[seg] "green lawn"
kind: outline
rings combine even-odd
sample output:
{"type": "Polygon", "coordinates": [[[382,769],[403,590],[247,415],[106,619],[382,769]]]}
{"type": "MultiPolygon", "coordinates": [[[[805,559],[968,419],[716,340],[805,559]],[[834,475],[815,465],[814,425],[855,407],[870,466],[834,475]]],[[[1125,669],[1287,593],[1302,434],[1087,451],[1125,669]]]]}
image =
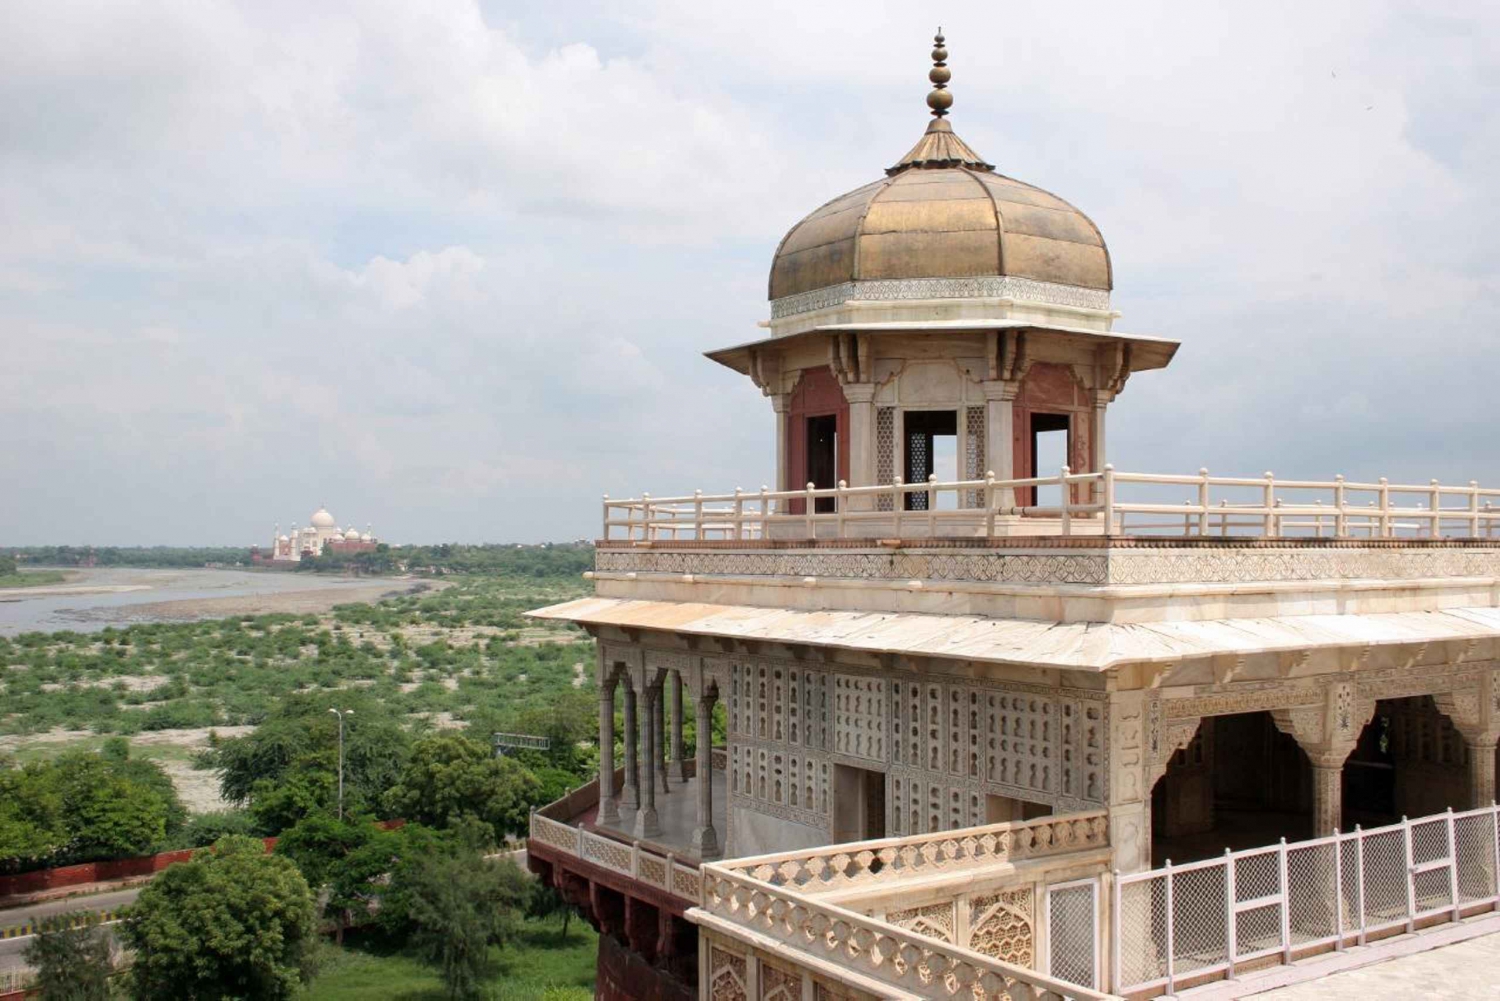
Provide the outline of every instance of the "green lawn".
{"type": "MultiPolygon", "coordinates": [[[[560,939],[560,920],[527,920],[518,939],[503,949],[491,949],[492,969],[486,985],[489,999],[500,1001],[589,1001],[593,995],[597,935],[588,925],[575,917],[570,923],[566,940],[560,939]]],[[[356,946],[340,949],[328,946],[321,957],[320,971],[301,996],[304,1001],[353,1001],[376,997],[398,1001],[447,1001],[439,973],[410,956],[356,946]]]]}

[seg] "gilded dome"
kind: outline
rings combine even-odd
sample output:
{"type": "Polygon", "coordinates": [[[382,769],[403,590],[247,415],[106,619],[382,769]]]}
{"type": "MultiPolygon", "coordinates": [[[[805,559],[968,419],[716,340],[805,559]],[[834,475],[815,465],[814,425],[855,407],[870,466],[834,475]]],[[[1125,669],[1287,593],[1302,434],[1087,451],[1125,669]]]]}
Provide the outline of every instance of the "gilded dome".
{"type": "Polygon", "coordinates": [[[1005,276],[1109,292],[1113,283],[1108,249],[1096,225],[1078,209],[1049,192],[998,173],[954,133],[945,116],[952,100],[945,86],[950,76],[939,36],[932,79],[937,86],[928,100],[935,117],[918,143],[884,177],[830,201],[796,224],[780,242],[769,279],[769,298],[773,300],[856,281],[962,278],[1005,276]]]}

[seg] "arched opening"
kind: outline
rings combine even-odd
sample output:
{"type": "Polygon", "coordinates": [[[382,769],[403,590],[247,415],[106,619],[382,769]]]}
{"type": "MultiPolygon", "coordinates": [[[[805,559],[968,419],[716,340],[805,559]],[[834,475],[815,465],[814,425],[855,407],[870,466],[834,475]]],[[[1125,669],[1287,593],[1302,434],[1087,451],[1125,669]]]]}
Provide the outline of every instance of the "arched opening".
{"type": "Polygon", "coordinates": [[[1225,849],[1238,850],[1273,843],[1280,838],[1299,839],[1312,836],[1312,778],[1309,760],[1296,741],[1276,728],[1268,711],[1204,718],[1190,744],[1174,753],[1164,774],[1152,790],[1152,864],[1187,862],[1222,854],[1225,849]]]}
{"type": "Polygon", "coordinates": [[[1431,695],[1381,700],[1344,767],[1343,827],[1350,830],[1356,824],[1371,827],[1399,822],[1402,816],[1417,817],[1438,813],[1450,807],[1460,811],[1470,804],[1468,749],[1462,735],[1438,708],[1431,695]]]}

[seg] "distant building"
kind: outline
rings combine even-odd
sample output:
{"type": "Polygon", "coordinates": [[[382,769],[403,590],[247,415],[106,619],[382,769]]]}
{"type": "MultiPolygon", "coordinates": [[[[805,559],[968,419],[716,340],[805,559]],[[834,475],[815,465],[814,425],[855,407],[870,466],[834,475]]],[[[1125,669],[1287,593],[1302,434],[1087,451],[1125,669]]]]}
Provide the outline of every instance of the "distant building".
{"type": "Polygon", "coordinates": [[[332,514],[323,506],[310,516],[308,525],[304,528],[292,527],[288,533],[282,533],[278,524],[274,530],[269,555],[260,551],[259,547],[252,548],[252,563],[295,563],[306,557],[318,557],[325,553],[349,554],[374,551],[379,543],[368,526],[363,533],[354,527],[340,528],[332,514]]]}

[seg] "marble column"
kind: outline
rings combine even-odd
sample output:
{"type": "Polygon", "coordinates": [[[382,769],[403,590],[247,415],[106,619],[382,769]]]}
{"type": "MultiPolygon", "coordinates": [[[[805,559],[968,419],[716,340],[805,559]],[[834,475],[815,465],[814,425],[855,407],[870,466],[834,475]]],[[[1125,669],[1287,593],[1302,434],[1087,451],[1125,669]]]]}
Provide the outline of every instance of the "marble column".
{"type": "Polygon", "coordinates": [[[656,806],[656,783],[653,778],[657,755],[655,735],[656,703],[660,696],[660,688],[647,686],[642,690],[643,705],[640,724],[643,760],[641,764],[641,805],[636,814],[633,832],[637,838],[657,838],[661,832],[656,806]]]}
{"type": "Polygon", "coordinates": [[[1348,754],[1333,754],[1324,757],[1313,758],[1311,762],[1313,775],[1313,837],[1321,837],[1329,835],[1342,828],[1342,791],[1343,763],[1348,754]]]}
{"type": "Polygon", "coordinates": [[[623,729],[624,761],[623,765],[624,775],[623,806],[630,810],[639,810],[641,800],[637,754],[637,704],[636,691],[626,682],[624,689],[623,729]]]}
{"type": "Polygon", "coordinates": [[[686,782],[688,778],[685,757],[683,731],[684,720],[683,707],[683,686],[680,672],[675,671],[670,674],[671,694],[671,758],[672,766],[669,770],[674,778],[680,782],[686,782]]]}
{"type": "Polygon", "coordinates": [[[614,798],[614,704],[615,682],[611,681],[600,687],[599,726],[599,806],[597,814],[597,824],[618,824],[620,820],[617,803],[614,798]]]}
{"type": "Polygon", "coordinates": [[[713,822],[712,739],[712,719],[713,709],[716,699],[712,696],[706,695],[698,699],[696,716],[697,736],[696,758],[697,762],[697,822],[692,834],[691,847],[701,860],[718,857],[720,850],[713,822]]]}
{"type": "Polygon", "coordinates": [[[1495,800],[1496,790],[1496,750],[1500,735],[1483,734],[1477,740],[1464,736],[1469,759],[1469,808],[1489,807],[1495,800]]]}
{"type": "Polygon", "coordinates": [[[651,743],[655,748],[655,762],[657,762],[657,775],[660,779],[662,792],[669,792],[673,789],[667,788],[666,775],[667,771],[666,756],[666,677],[657,687],[657,699],[655,699],[655,716],[651,718],[655,723],[655,728],[651,735],[651,743]]]}

